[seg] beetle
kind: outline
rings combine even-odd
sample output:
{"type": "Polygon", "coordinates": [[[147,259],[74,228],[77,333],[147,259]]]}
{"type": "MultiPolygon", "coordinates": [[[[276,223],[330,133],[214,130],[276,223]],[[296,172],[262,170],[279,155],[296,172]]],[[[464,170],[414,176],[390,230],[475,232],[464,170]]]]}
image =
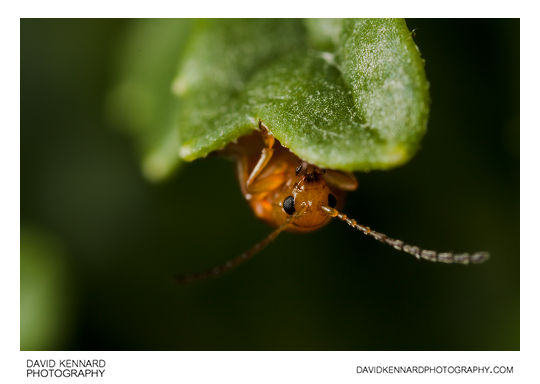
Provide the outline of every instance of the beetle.
{"type": "Polygon", "coordinates": [[[178,282],[185,283],[220,275],[251,258],[271,242],[283,231],[298,232],[310,232],[325,226],[332,218],[336,218],[365,234],[400,251],[413,255],[418,259],[451,264],[479,264],[489,259],[489,253],[485,252],[465,253],[439,252],[410,245],[364,226],[340,211],[346,192],[357,190],[358,182],[352,173],[321,168],[304,161],[279,143],[265,124],[259,119],[259,130],[230,144],[221,154],[232,158],[236,161],[238,178],[241,191],[257,217],[276,227],[267,237],[247,251],[221,265],[199,273],[187,274],[177,276],[178,282]]]}

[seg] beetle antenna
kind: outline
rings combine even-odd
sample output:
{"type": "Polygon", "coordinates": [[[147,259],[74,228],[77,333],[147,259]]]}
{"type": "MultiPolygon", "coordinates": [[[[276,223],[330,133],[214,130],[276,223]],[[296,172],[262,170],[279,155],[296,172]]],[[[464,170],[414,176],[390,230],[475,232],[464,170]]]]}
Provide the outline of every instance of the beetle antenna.
{"type": "Polygon", "coordinates": [[[225,263],[202,272],[190,274],[177,275],[175,278],[177,282],[184,284],[213,277],[217,277],[236,267],[242,263],[252,258],[256,254],[266,247],[270,243],[283,231],[286,229],[290,222],[288,221],[270,233],[268,236],[248,250],[235,258],[229,260],[225,263]]]}
{"type": "Polygon", "coordinates": [[[418,259],[423,259],[435,262],[439,262],[451,264],[479,264],[489,259],[489,252],[462,253],[458,254],[450,252],[438,252],[431,250],[426,250],[416,246],[409,245],[400,240],[393,239],[384,234],[371,230],[369,227],[358,224],[355,220],[350,218],[344,214],[331,207],[323,206],[321,207],[329,216],[337,218],[345,222],[352,227],[381,242],[389,245],[396,249],[410,254],[414,256],[418,259]]]}

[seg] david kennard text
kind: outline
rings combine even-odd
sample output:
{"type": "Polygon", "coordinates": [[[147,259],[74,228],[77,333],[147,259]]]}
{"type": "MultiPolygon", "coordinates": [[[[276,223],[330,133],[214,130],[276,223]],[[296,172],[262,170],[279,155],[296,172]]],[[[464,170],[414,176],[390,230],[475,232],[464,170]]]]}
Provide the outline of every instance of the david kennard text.
{"type": "Polygon", "coordinates": [[[106,362],[102,359],[85,360],[67,359],[57,359],[37,360],[27,359],[27,377],[104,377],[106,362]]]}

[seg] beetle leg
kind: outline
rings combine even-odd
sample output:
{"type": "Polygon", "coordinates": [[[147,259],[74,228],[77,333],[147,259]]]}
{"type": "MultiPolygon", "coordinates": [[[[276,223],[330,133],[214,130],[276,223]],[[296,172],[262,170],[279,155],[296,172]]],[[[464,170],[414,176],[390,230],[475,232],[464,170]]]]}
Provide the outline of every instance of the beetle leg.
{"type": "Polygon", "coordinates": [[[260,119],[259,121],[259,128],[261,131],[264,143],[264,146],[261,152],[261,155],[257,163],[251,172],[246,182],[246,186],[248,190],[253,182],[260,174],[264,169],[272,157],[274,151],[273,146],[275,142],[275,139],[268,129],[260,119]]]}
{"type": "Polygon", "coordinates": [[[342,190],[347,191],[353,191],[357,189],[358,183],[356,179],[352,173],[341,171],[329,170],[325,170],[323,175],[323,179],[330,185],[342,190]]]}
{"type": "Polygon", "coordinates": [[[249,172],[248,170],[249,164],[248,157],[246,156],[239,156],[237,163],[237,174],[239,179],[242,192],[242,193],[245,197],[248,193],[247,186],[247,180],[249,176],[249,172]]]}
{"type": "Polygon", "coordinates": [[[283,173],[273,174],[256,180],[254,183],[249,186],[249,194],[257,194],[272,191],[278,188],[283,184],[285,179],[283,173]]]}

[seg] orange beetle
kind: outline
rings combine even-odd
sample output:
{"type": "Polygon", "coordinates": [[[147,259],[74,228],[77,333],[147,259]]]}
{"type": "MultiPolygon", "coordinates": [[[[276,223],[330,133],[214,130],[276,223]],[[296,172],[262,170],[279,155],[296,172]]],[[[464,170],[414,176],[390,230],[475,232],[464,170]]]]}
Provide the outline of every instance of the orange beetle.
{"type": "Polygon", "coordinates": [[[331,218],[327,213],[321,210],[321,206],[328,206],[335,208],[338,201],[341,202],[345,191],[351,191],[357,189],[357,181],[353,175],[345,172],[322,169],[303,161],[283,146],[273,137],[265,126],[260,122],[260,132],[239,139],[237,143],[231,145],[227,150],[237,161],[237,172],[242,192],[252,208],[256,216],[273,226],[280,227],[285,224],[285,230],[296,232],[306,232],[315,230],[327,224],[331,218]],[[261,150],[261,133],[264,145],[261,150]]]}
{"type": "Polygon", "coordinates": [[[239,256],[221,265],[200,273],[180,275],[177,280],[183,283],[219,275],[231,269],[250,258],[276,238],[282,231],[307,232],[321,228],[335,217],[377,240],[416,257],[436,262],[466,264],[483,262],[489,258],[488,252],[465,253],[437,252],[406,244],[400,240],[393,239],[358,223],[338,210],[343,204],[345,192],[355,190],[358,184],[354,176],[350,173],[340,171],[323,169],[303,161],[277,141],[263,122],[259,120],[259,131],[240,138],[235,143],[231,143],[221,154],[235,158],[237,165],[237,172],[242,192],[257,217],[277,228],[263,240],[239,256]]]}

